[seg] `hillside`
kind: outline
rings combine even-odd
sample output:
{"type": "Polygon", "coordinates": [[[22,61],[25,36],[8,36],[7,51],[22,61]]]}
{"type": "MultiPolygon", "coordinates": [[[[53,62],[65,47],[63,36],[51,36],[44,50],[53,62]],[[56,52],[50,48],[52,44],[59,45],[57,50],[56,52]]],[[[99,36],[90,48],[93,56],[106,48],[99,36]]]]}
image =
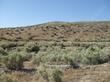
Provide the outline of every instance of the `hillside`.
{"type": "Polygon", "coordinates": [[[28,40],[37,41],[41,40],[46,41],[74,41],[72,42],[78,41],[78,42],[82,41],[83,42],[88,41],[92,42],[91,41],[95,42],[98,41],[105,41],[109,42],[110,40],[110,22],[108,21],[104,22],[84,22],[74,23],[58,22],[53,22],[37,25],[23,27],[17,28],[4,28],[0,29],[0,40],[17,41],[30,41],[28,40]]]}
{"type": "Polygon", "coordinates": [[[100,22],[78,22],[74,23],[66,22],[52,22],[29,26],[12,28],[13,27],[7,28],[0,28],[0,82],[110,82],[110,30],[110,21],[104,21],[100,22]]]}

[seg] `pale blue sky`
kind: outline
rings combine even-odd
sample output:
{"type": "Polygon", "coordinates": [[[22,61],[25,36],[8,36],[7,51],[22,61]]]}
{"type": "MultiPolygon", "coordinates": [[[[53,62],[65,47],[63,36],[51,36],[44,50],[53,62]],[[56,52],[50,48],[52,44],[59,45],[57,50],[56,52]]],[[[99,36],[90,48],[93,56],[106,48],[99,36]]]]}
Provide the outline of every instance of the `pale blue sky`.
{"type": "Polygon", "coordinates": [[[24,26],[38,24],[53,21],[66,21],[70,22],[85,21],[97,21],[97,20],[101,21],[106,20],[110,20],[110,0],[0,0],[0,27],[4,27],[19,26],[24,26]]]}

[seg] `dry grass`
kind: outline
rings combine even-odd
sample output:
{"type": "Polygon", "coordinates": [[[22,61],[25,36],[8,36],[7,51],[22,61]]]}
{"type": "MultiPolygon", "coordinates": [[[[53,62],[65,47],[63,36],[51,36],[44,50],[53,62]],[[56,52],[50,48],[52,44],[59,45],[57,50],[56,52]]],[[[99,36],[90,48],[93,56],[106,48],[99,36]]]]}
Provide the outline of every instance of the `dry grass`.
{"type": "Polygon", "coordinates": [[[56,24],[58,23],[53,24],[55,23],[50,24],[52,23],[43,24],[34,26],[30,26],[23,28],[25,27],[19,28],[15,28],[11,29],[11,28],[4,29],[0,29],[0,40],[4,40],[15,41],[23,40],[27,41],[30,40],[34,40],[39,41],[37,40],[51,41],[49,40],[54,41],[54,40],[57,41],[69,41],[67,40],[72,41],[110,41],[110,34],[109,36],[110,32],[110,23],[108,22],[100,22],[98,23],[66,23],[68,24],[64,23],[60,23],[56,24]]]}

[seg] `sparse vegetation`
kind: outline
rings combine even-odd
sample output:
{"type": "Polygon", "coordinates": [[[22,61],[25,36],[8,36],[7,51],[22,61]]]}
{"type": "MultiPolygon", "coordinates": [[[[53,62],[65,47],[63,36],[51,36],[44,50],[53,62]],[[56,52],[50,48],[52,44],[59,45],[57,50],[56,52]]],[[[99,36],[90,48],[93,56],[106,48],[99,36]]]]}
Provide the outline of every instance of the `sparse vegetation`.
{"type": "MultiPolygon", "coordinates": [[[[75,81],[76,77],[78,82],[81,80],[83,76],[89,75],[96,75],[100,78],[93,78],[98,79],[98,80],[103,78],[106,79],[110,77],[110,74],[106,73],[110,71],[109,69],[110,55],[110,35],[109,37],[110,31],[110,22],[84,23],[78,23],[54,22],[50,23],[46,23],[41,25],[29,26],[26,28],[22,27],[18,28],[14,28],[0,29],[0,82],[64,82],[75,81]],[[108,67],[104,66],[103,67],[103,63],[105,65],[106,62],[108,67]],[[104,70],[104,73],[100,72],[104,70]]],[[[106,80],[101,81],[101,80],[97,82],[110,82],[106,80]]]]}
{"type": "Polygon", "coordinates": [[[5,56],[9,54],[2,48],[0,48],[0,56],[5,56]]]}
{"type": "Polygon", "coordinates": [[[38,45],[33,43],[32,44],[28,44],[27,48],[26,49],[27,52],[36,52],[37,53],[40,49],[38,45]]]}
{"type": "Polygon", "coordinates": [[[63,74],[61,70],[60,72],[60,70],[55,68],[55,69],[52,70],[52,77],[51,75],[53,82],[62,82],[62,78],[63,74]]]}
{"type": "MultiPolygon", "coordinates": [[[[41,62],[46,62],[50,63],[48,62],[53,63],[51,62],[58,64],[62,63],[65,64],[75,65],[75,62],[79,61],[79,63],[86,64],[91,64],[89,65],[94,64],[92,65],[96,64],[100,64],[110,61],[110,58],[108,52],[104,52],[105,49],[101,49],[101,48],[95,45],[91,46],[87,48],[78,49],[73,51],[69,51],[64,49],[56,48],[54,48],[49,51],[45,53],[39,53],[39,55],[35,55],[37,56],[33,58],[36,58],[33,60],[36,60],[36,63],[41,62]]],[[[35,64],[35,61],[34,62],[35,64]]]]}
{"type": "Polygon", "coordinates": [[[18,82],[15,80],[13,80],[6,75],[7,74],[0,74],[0,82],[18,82]]]}
{"type": "Polygon", "coordinates": [[[7,68],[11,70],[21,70],[23,68],[23,64],[24,60],[22,56],[22,55],[15,53],[17,54],[11,54],[4,58],[4,63],[7,68]]]}
{"type": "Polygon", "coordinates": [[[62,71],[57,68],[50,69],[46,69],[48,68],[44,65],[41,65],[38,70],[38,73],[40,76],[41,77],[47,82],[62,82],[62,78],[63,74],[62,71]]]}

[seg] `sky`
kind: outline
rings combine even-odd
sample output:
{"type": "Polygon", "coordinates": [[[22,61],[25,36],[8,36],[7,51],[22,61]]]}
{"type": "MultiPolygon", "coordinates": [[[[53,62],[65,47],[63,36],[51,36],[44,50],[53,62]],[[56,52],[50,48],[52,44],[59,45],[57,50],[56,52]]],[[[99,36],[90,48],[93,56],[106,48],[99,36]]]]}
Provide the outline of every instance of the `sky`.
{"type": "Polygon", "coordinates": [[[14,27],[25,26],[39,24],[48,22],[57,21],[73,22],[84,21],[99,21],[110,20],[110,0],[0,0],[0,27],[14,27]]]}

